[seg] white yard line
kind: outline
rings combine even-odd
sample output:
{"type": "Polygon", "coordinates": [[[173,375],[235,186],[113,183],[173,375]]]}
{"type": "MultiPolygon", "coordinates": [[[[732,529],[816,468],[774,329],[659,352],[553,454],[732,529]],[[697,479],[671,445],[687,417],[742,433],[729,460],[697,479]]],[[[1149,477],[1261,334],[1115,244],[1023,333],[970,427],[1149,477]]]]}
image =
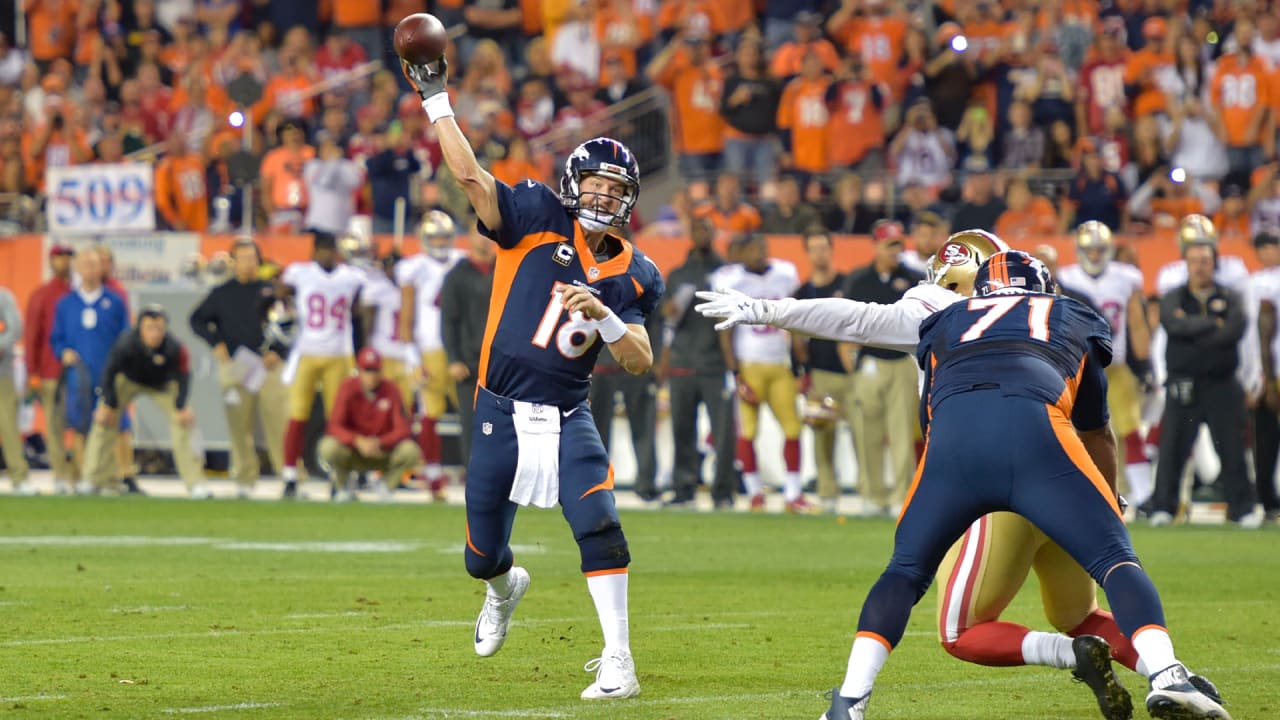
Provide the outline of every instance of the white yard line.
{"type": "Polygon", "coordinates": [[[280,703],[267,703],[246,702],[234,704],[176,708],[169,708],[161,710],[162,713],[169,714],[195,714],[242,710],[249,710],[279,707],[280,703]]]}
{"type": "Polygon", "coordinates": [[[55,695],[39,694],[37,695],[0,697],[0,703],[16,703],[36,701],[57,701],[69,699],[67,695],[55,695]]]}

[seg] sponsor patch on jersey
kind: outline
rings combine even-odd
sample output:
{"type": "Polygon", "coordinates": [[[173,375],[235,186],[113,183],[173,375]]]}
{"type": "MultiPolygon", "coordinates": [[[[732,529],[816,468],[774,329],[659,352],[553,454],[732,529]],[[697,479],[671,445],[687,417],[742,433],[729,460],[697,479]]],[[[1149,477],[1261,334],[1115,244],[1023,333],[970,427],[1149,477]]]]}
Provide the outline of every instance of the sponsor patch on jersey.
{"type": "Polygon", "coordinates": [[[572,247],[564,242],[557,245],[557,246],[552,258],[559,264],[566,267],[570,266],[574,255],[574,251],[572,247]]]}
{"type": "Polygon", "coordinates": [[[952,243],[947,243],[942,249],[940,255],[941,260],[944,264],[951,265],[962,265],[972,261],[973,257],[972,249],[962,243],[952,243]]]}

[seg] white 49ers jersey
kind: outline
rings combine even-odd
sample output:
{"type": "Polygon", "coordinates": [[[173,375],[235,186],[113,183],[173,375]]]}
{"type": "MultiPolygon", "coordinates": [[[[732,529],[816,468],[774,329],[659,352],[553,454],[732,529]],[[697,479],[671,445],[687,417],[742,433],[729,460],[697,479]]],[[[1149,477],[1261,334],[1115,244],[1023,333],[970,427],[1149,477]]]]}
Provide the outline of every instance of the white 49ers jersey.
{"type": "MultiPolygon", "coordinates": [[[[1249,272],[1243,260],[1236,256],[1224,255],[1219,257],[1218,267],[1215,273],[1215,279],[1219,284],[1237,292],[1243,293],[1247,291],[1249,272]]],[[[1175,288],[1186,284],[1188,279],[1186,264],[1182,259],[1170,263],[1161,268],[1157,276],[1156,287],[1157,293],[1162,296],[1175,288]]]]}
{"type": "Polygon", "coordinates": [[[369,278],[361,292],[360,299],[361,304],[374,309],[373,326],[371,330],[370,343],[373,348],[384,357],[399,360],[405,357],[412,343],[402,341],[400,334],[401,291],[383,272],[377,271],[370,274],[369,278]]]}
{"type": "Polygon", "coordinates": [[[1141,270],[1132,265],[1112,261],[1097,278],[1089,274],[1078,263],[1061,268],[1059,275],[1062,284],[1083,293],[1101,313],[1112,329],[1113,364],[1123,364],[1126,358],[1127,346],[1127,311],[1130,300],[1134,293],[1143,290],[1144,278],[1141,270]]]}
{"type": "Polygon", "coordinates": [[[441,318],[439,306],[439,299],[445,277],[452,268],[466,256],[463,250],[451,248],[446,258],[441,261],[424,252],[402,260],[395,267],[396,281],[400,288],[411,287],[415,288],[414,329],[414,341],[421,351],[440,350],[443,346],[441,331],[441,318]]]}
{"type": "MultiPolygon", "coordinates": [[[[754,298],[779,299],[792,297],[800,285],[798,273],[795,265],[785,260],[771,259],[765,273],[756,273],[743,268],[734,273],[726,272],[724,278],[730,287],[754,298]]],[[[740,325],[735,328],[733,337],[734,351],[738,361],[775,364],[789,364],[791,349],[789,333],[773,326],[755,325],[740,325]]]]}
{"type": "Polygon", "coordinates": [[[327,272],[315,261],[289,264],[282,276],[282,282],[294,288],[297,332],[294,351],[303,356],[328,357],[350,356],[353,352],[352,319],[356,297],[365,281],[365,274],[355,268],[341,263],[331,272],[327,272]]]}
{"type": "MultiPolygon", "coordinates": [[[[1280,312],[1280,267],[1270,267],[1259,270],[1251,275],[1249,283],[1251,290],[1250,299],[1253,310],[1253,314],[1256,318],[1258,308],[1263,301],[1271,302],[1276,309],[1280,312]]],[[[1273,358],[1280,358],[1280,332],[1272,341],[1273,358]]]]}

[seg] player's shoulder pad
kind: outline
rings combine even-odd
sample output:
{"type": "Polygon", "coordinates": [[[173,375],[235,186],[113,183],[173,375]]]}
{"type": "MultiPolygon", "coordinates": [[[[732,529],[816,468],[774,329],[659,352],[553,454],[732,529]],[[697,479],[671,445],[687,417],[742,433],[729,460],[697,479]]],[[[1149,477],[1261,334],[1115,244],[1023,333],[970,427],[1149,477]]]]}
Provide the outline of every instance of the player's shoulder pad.
{"type": "Polygon", "coordinates": [[[769,261],[773,271],[784,277],[796,279],[798,282],[799,274],[796,265],[790,261],[778,258],[774,258],[769,261]]]}
{"type": "Polygon", "coordinates": [[[961,300],[966,299],[962,295],[942,286],[931,283],[920,283],[908,289],[895,304],[903,302],[916,302],[922,304],[931,312],[937,312],[961,300]]]}
{"type": "Polygon", "coordinates": [[[498,189],[500,206],[504,223],[515,222],[515,229],[525,234],[553,229],[557,224],[564,223],[568,217],[558,193],[545,184],[534,180],[524,180],[513,186],[508,186],[501,181],[495,181],[498,189]]]}
{"type": "Polygon", "coordinates": [[[1141,269],[1135,265],[1129,263],[1119,262],[1115,262],[1114,265],[1126,280],[1141,286],[1144,282],[1144,275],[1141,269]]]}
{"type": "Polygon", "coordinates": [[[1110,364],[1112,357],[1112,335],[1109,323],[1092,307],[1074,298],[1059,295],[1057,301],[1063,304],[1067,314],[1066,319],[1070,327],[1075,328],[1089,346],[1095,360],[1102,363],[1104,367],[1110,364]]]}
{"type": "Polygon", "coordinates": [[[315,265],[314,261],[308,260],[304,261],[296,261],[288,264],[279,276],[282,283],[289,284],[295,283],[302,274],[307,272],[315,265]]]}
{"type": "Polygon", "coordinates": [[[640,290],[636,301],[646,316],[656,309],[661,298],[665,291],[665,283],[661,270],[653,260],[632,244],[633,253],[629,271],[635,281],[639,284],[640,290]]]}

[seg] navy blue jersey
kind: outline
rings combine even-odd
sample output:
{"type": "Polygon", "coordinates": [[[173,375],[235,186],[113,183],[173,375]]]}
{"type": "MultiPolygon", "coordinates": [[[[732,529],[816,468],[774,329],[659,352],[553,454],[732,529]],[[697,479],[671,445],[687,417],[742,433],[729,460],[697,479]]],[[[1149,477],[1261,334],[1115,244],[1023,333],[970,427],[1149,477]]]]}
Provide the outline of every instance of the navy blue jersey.
{"type": "Polygon", "coordinates": [[[493,286],[479,367],[478,382],[494,394],[517,400],[555,405],[564,408],[574,407],[587,398],[591,373],[603,345],[592,321],[577,313],[566,315],[559,290],[566,285],[584,285],[627,324],[641,324],[657,306],[665,286],[656,265],[625,239],[608,236],[608,259],[596,260],[579,223],[564,208],[557,194],[541,183],[526,180],[513,188],[497,180],[497,201],[503,225],[496,232],[481,224],[479,230],[498,244],[493,286]]]}
{"type": "Polygon", "coordinates": [[[1108,422],[1105,369],[1112,357],[1110,329],[1106,321],[1085,304],[1065,296],[1016,292],[959,301],[923,320],[916,359],[926,374],[921,413],[925,428],[934,408],[950,396],[975,389],[998,388],[1005,395],[1033,399],[1060,409],[1078,430],[1096,430],[1108,422]]]}

